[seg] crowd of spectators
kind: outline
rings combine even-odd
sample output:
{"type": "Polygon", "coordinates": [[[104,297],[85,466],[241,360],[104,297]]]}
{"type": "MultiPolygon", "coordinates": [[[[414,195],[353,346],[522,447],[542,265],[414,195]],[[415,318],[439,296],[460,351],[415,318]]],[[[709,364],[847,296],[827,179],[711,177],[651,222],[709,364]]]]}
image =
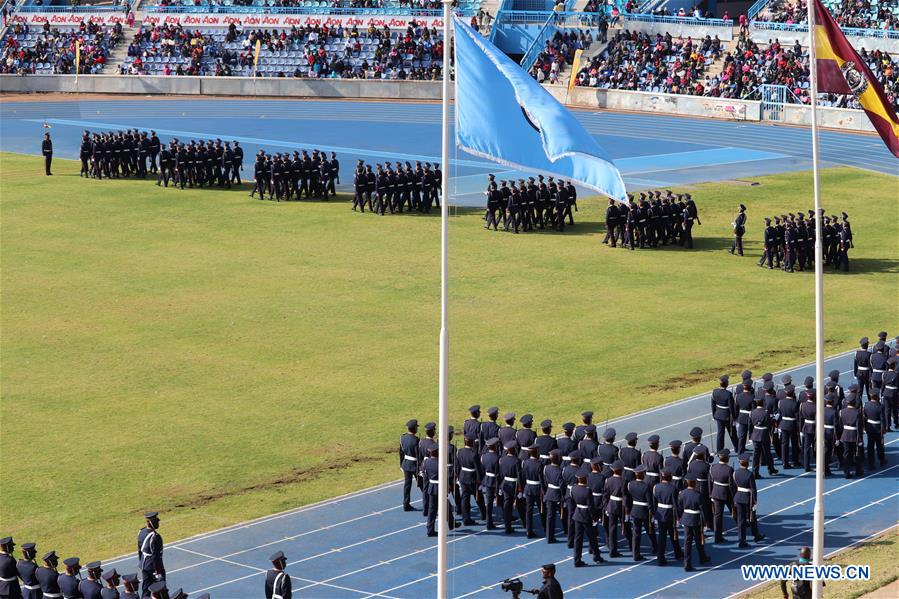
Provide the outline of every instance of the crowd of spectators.
{"type": "Polygon", "coordinates": [[[435,28],[409,26],[404,32],[371,26],[366,29],[321,26],[275,30],[238,30],[233,23],[228,29],[186,29],[176,24],[141,29],[128,48],[129,60],[121,66],[121,73],[136,74],[246,76],[333,78],[371,78],[413,80],[435,80],[441,78],[441,63],[444,49],[442,37],[435,28]],[[257,41],[261,43],[259,63],[254,70],[255,48],[257,41]]]}
{"type": "MultiPolygon", "coordinates": [[[[854,28],[895,30],[899,29],[899,0],[882,0],[878,1],[864,0],[825,0],[824,3],[838,24],[842,27],[854,28]]],[[[765,9],[757,16],[755,20],[793,24],[805,23],[807,19],[807,5],[805,0],[772,0],[765,9]]]]}
{"type": "Polygon", "coordinates": [[[720,57],[722,50],[721,40],[708,36],[700,41],[682,37],[673,38],[669,33],[652,35],[624,30],[619,32],[612,38],[604,51],[590,60],[578,73],[577,84],[584,86],[637,91],[703,95],[704,91],[702,80],[708,64],[720,57]]]}
{"type": "MultiPolygon", "coordinates": [[[[438,0],[325,0],[320,2],[320,6],[326,8],[370,8],[374,9],[391,8],[426,9],[433,10],[442,9],[442,3],[438,0]]],[[[225,3],[220,0],[192,0],[193,6],[219,6],[226,5],[246,7],[251,6],[283,7],[292,8],[308,6],[308,2],[304,0],[265,0],[261,2],[257,0],[235,0],[225,3]]],[[[181,6],[185,3],[181,0],[158,0],[152,3],[158,6],[181,6]]]]}
{"type": "Polygon", "coordinates": [[[72,27],[55,28],[44,22],[39,31],[23,23],[18,23],[10,27],[3,42],[0,63],[0,73],[9,74],[76,74],[76,47],[80,42],[79,74],[98,74],[102,71],[111,51],[123,37],[121,24],[106,26],[81,21],[78,26],[72,27]]]}
{"type": "Polygon", "coordinates": [[[741,99],[750,97],[755,93],[759,85],[774,84],[787,86],[801,102],[808,103],[809,70],[807,54],[797,42],[790,48],[785,47],[776,40],[770,41],[767,46],[761,46],[744,35],[737,40],[733,51],[726,53],[723,59],[723,67],[720,73],[706,82],[702,95],[716,97],[741,99]]]}
{"type": "Polygon", "coordinates": [[[576,49],[588,50],[593,41],[592,34],[588,31],[579,30],[573,31],[565,31],[557,30],[551,39],[546,41],[544,48],[540,51],[530,69],[530,74],[540,82],[556,83],[560,75],[564,70],[566,65],[571,65],[576,49]]]}

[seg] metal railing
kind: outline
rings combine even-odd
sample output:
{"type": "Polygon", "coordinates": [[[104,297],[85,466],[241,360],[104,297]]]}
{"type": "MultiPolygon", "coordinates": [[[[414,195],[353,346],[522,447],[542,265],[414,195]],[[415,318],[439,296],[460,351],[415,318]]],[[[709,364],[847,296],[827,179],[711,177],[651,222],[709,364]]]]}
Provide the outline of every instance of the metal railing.
{"type": "Polygon", "coordinates": [[[704,27],[733,29],[733,19],[724,20],[722,19],[672,16],[664,16],[648,14],[636,14],[627,13],[620,15],[624,20],[631,21],[671,24],[688,25],[704,27]]]}
{"type": "MultiPolygon", "coordinates": [[[[321,14],[351,16],[426,16],[430,17],[443,15],[442,10],[420,9],[366,8],[301,7],[250,6],[219,5],[192,6],[164,6],[158,5],[145,7],[143,12],[152,13],[194,13],[253,14],[321,14]]],[[[464,16],[467,11],[461,11],[464,16]]]]}
{"type": "Polygon", "coordinates": [[[494,27],[498,25],[513,23],[522,24],[541,24],[551,18],[556,26],[563,27],[587,27],[596,26],[602,13],[582,12],[527,11],[513,11],[509,10],[498,14],[494,27]]]}
{"type": "Polygon", "coordinates": [[[747,16],[750,20],[754,19],[756,15],[760,13],[768,4],[771,0],[758,0],[747,10],[747,16]]]}
{"type": "MultiPolygon", "coordinates": [[[[841,27],[841,31],[848,37],[860,37],[879,38],[899,40],[899,30],[868,29],[841,27]]],[[[756,30],[778,31],[791,32],[808,32],[808,23],[796,23],[790,24],[777,22],[757,21],[752,21],[750,24],[751,29],[756,30]]]]}
{"type": "Polygon", "coordinates": [[[97,13],[106,12],[127,12],[129,7],[125,5],[114,6],[108,5],[51,6],[43,5],[30,5],[28,6],[19,6],[14,11],[18,13],[97,13]]]}
{"type": "Polygon", "coordinates": [[[538,32],[530,46],[526,50],[519,64],[527,71],[528,71],[547,42],[552,36],[555,31],[555,27],[551,27],[553,20],[553,16],[551,13],[546,19],[543,25],[538,32]]]}

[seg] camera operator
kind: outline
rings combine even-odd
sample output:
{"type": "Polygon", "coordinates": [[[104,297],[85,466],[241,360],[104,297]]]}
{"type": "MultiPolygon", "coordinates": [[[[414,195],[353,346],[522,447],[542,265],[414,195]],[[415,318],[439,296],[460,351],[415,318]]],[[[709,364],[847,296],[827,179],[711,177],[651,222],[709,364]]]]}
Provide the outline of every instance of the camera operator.
{"type": "Polygon", "coordinates": [[[543,586],[539,589],[533,589],[529,592],[537,596],[537,599],[563,599],[563,592],[560,584],[555,577],[556,567],[554,563],[549,563],[542,566],[543,586]]]}

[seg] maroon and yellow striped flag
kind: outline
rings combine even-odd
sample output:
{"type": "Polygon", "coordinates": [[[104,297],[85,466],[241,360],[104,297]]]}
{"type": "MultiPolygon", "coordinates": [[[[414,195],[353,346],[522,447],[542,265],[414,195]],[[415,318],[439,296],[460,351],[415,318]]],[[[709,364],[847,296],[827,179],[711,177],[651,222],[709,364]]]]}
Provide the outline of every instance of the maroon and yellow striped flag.
{"type": "Polygon", "coordinates": [[[819,0],[815,0],[815,9],[818,92],[853,95],[862,106],[872,124],[879,134],[888,148],[895,156],[899,157],[899,118],[887,99],[882,87],[868,67],[848,41],[828,11],[819,0]]]}

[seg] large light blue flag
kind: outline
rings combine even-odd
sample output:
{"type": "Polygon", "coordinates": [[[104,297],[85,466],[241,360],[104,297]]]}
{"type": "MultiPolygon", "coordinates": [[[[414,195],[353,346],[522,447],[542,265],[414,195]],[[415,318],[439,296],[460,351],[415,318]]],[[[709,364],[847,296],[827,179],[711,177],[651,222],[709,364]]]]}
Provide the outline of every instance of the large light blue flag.
{"type": "Polygon", "coordinates": [[[457,144],[467,152],[511,167],[554,175],[579,182],[616,200],[626,201],[626,189],[620,173],[607,153],[563,105],[508,57],[456,16],[454,20],[455,33],[456,125],[457,144]]]}

